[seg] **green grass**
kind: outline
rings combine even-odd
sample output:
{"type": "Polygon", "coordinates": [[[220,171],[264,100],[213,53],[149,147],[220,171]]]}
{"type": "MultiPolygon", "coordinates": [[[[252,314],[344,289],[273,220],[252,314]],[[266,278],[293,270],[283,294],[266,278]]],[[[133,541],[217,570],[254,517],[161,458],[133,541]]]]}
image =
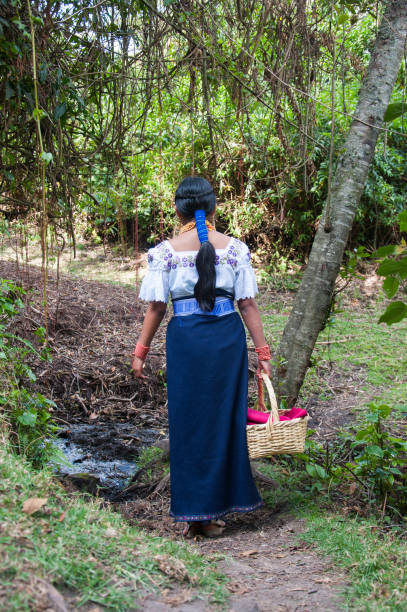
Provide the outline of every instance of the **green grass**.
{"type": "Polygon", "coordinates": [[[143,447],[137,459],[137,464],[140,469],[144,467],[154,460],[159,461],[162,456],[163,456],[164,452],[161,448],[160,448],[153,445],[149,446],[143,447]]]}
{"type": "MultiPolygon", "coordinates": [[[[291,459],[280,458],[277,462],[261,462],[258,466],[264,473],[273,478],[277,486],[263,495],[268,506],[273,510],[287,511],[292,515],[305,519],[306,531],[298,537],[314,545],[319,552],[330,557],[337,567],[344,570],[347,586],[343,594],[345,610],[372,612],[404,612],[407,608],[407,541],[400,537],[402,531],[396,527],[383,532],[383,525],[375,517],[365,518],[348,516],[335,508],[327,493],[319,492],[303,470],[296,468],[291,459]]],[[[343,500],[341,506],[345,505],[347,500],[343,500]]]]}
{"type": "MultiPolygon", "coordinates": [[[[407,320],[390,327],[384,324],[378,324],[378,319],[383,309],[374,309],[357,312],[345,311],[336,317],[331,330],[325,330],[321,336],[321,340],[333,340],[332,344],[328,349],[325,344],[323,349],[317,345],[316,359],[329,358],[345,370],[353,366],[365,367],[367,371],[366,384],[366,390],[380,389],[379,393],[373,396],[373,399],[382,400],[386,394],[384,387],[390,387],[393,392],[397,388],[405,388],[407,383],[407,320]],[[346,339],[346,342],[334,342],[346,339]]],[[[398,395],[401,401],[402,397],[401,391],[398,395]]]]}
{"type": "Polygon", "coordinates": [[[183,562],[192,585],[201,593],[210,595],[213,602],[221,604],[225,600],[224,578],[216,572],[214,561],[204,557],[186,543],[150,536],[131,526],[117,513],[101,508],[100,501],[77,494],[67,494],[47,470],[36,472],[21,458],[12,454],[6,441],[2,440],[0,452],[0,606],[2,610],[21,612],[36,608],[29,590],[16,588],[16,583],[29,583],[33,576],[42,577],[59,588],[72,590],[79,595],[78,605],[91,601],[119,612],[135,607],[135,600],[144,594],[170,586],[170,579],[160,571],[155,556],[169,555],[183,562]],[[22,511],[23,502],[31,497],[48,498],[46,505],[30,517],[22,511]]]}
{"type": "MultiPolygon", "coordinates": [[[[360,391],[364,392],[364,399],[355,408],[363,407],[371,400],[393,406],[396,413],[407,409],[407,320],[389,327],[383,323],[379,325],[377,321],[384,308],[370,308],[347,310],[336,315],[332,324],[320,334],[312,356],[314,366],[308,370],[301,393],[302,397],[306,399],[311,393],[318,393],[325,399],[329,399],[331,393],[319,376],[316,368],[326,368],[331,366],[343,374],[345,380],[347,372],[357,368],[364,372],[363,381],[360,391]]],[[[288,312],[269,313],[269,308],[265,304],[261,309],[266,336],[272,348],[277,348],[280,338],[288,317],[288,312]]]]}
{"type": "Polygon", "coordinates": [[[330,556],[337,566],[346,571],[349,584],[344,594],[347,610],[359,610],[367,612],[404,612],[407,608],[407,545],[405,540],[401,540],[397,533],[382,533],[380,524],[373,518],[368,519],[344,517],[335,513],[323,514],[314,508],[314,513],[307,512],[307,531],[300,538],[317,546],[320,551],[330,556]]]}
{"type": "Polygon", "coordinates": [[[164,456],[164,450],[153,445],[147,447],[143,447],[137,459],[137,464],[139,469],[146,468],[151,463],[150,467],[146,470],[144,476],[141,480],[145,482],[149,482],[154,478],[160,477],[160,478],[169,473],[170,468],[169,465],[169,458],[164,456]]]}

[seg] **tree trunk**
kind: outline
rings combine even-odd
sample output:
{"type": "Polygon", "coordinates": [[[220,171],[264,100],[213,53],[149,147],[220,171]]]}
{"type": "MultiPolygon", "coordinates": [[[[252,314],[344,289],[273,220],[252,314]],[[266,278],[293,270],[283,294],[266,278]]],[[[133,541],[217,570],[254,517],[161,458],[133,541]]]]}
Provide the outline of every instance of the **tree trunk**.
{"type": "Polygon", "coordinates": [[[289,406],[296,399],[310,363],[310,357],[319,333],[323,327],[331,303],[335,280],[338,274],[344,251],[352,225],[358,203],[362,194],[374,152],[377,139],[398,73],[403,54],[407,31],[407,0],[388,0],[380,26],[368,69],[361,88],[358,103],[342,154],[338,162],[332,186],[329,210],[325,209],[314,240],[309,260],[277,352],[276,372],[280,397],[286,398],[289,406]]]}

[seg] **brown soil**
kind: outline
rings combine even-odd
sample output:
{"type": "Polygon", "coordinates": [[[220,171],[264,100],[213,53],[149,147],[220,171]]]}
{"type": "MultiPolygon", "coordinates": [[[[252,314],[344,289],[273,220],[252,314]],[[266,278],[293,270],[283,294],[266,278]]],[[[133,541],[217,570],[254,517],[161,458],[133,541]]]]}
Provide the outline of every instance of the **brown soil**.
{"type": "MultiPolygon", "coordinates": [[[[215,539],[196,537],[193,542],[198,551],[205,556],[219,559],[218,568],[227,578],[227,589],[231,592],[226,609],[236,612],[306,612],[314,610],[331,612],[342,609],[340,592],[346,587],[346,577],[336,569],[327,558],[319,556],[312,546],[301,541],[301,534],[304,528],[303,521],[292,518],[288,505],[272,507],[267,505],[251,513],[231,514],[226,517],[226,528],[223,534],[215,539]]],[[[130,523],[141,527],[155,535],[179,540],[183,538],[184,523],[174,524],[169,515],[170,493],[168,479],[156,480],[156,488],[151,492],[140,487],[140,495],[138,499],[117,504],[116,507],[130,523]]],[[[217,609],[207,598],[201,599],[195,590],[181,585],[176,585],[159,598],[150,595],[140,601],[141,608],[149,612],[177,610],[188,612],[202,612],[217,609]]],[[[257,481],[262,494],[274,486],[271,480],[269,484],[257,481]]],[[[159,464],[151,477],[162,475],[159,464]]]]}
{"type": "Polygon", "coordinates": [[[229,607],[236,612],[262,611],[279,612],[315,610],[332,611],[340,609],[339,589],[344,588],[344,577],[336,572],[328,560],[318,557],[309,545],[302,542],[297,538],[304,528],[302,522],[289,517],[264,511],[254,518],[247,517],[244,525],[236,525],[223,540],[215,545],[206,541],[199,546],[205,554],[221,550],[228,556],[219,566],[231,580],[228,587],[231,592],[229,607]]]}
{"type": "MultiPolygon", "coordinates": [[[[247,515],[235,515],[228,517],[227,528],[223,535],[215,539],[196,539],[195,546],[200,553],[207,557],[222,558],[218,563],[218,568],[228,578],[227,587],[230,593],[227,609],[236,612],[307,612],[313,610],[330,612],[342,610],[340,593],[346,585],[346,578],[330,563],[329,559],[320,557],[309,544],[301,542],[300,535],[304,528],[303,522],[278,511],[263,508],[247,515]]],[[[198,598],[196,591],[180,586],[176,586],[158,598],[150,595],[140,602],[142,609],[148,612],[178,610],[186,612],[202,612],[216,609],[215,605],[209,603],[207,598],[198,598]]],[[[170,530],[174,538],[174,527],[165,516],[160,527],[156,524],[156,533],[166,533],[167,538],[170,530]]],[[[181,532],[178,527],[178,538],[181,532]]]]}
{"type": "MultiPolygon", "coordinates": [[[[105,420],[126,421],[150,427],[166,427],[164,382],[165,366],[165,325],[161,327],[156,337],[146,368],[147,381],[140,385],[132,376],[130,366],[130,356],[141,328],[144,307],[138,303],[136,291],[118,286],[66,277],[61,277],[58,284],[55,275],[50,275],[48,282],[48,314],[49,342],[52,352],[52,362],[38,360],[33,362],[33,368],[38,378],[36,387],[58,405],[54,416],[68,422],[93,422],[97,419],[105,420]]],[[[26,291],[26,307],[21,316],[13,320],[13,330],[39,346],[33,331],[44,324],[41,310],[42,294],[41,270],[31,266],[17,269],[15,263],[0,261],[0,277],[22,284],[26,291]]]]}
{"type": "MultiPolygon", "coordinates": [[[[51,274],[48,284],[49,339],[53,357],[51,362],[37,360],[32,364],[37,376],[36,388],[56,402],[55,417],[64,423],[130,422],[141,427],[166,429],[165,364],[165,323],[159,330],[146,366],[147,382],[139,383],[131,376],[130,355],[141,326],[144,307],[138,303],[135,290],[108,284],[64,277],[57,280],[51,274]]],[[[264,508],[247,515],[232,515],[228,520],[228,528],[218,540],[204,540],[194,543],[203,555],[226,555],[218,566],[229,578],[228,588],[231,593],[228,609],[236,612],[275,611],[339,610],[340,602],[337,594],[345,585],[345,581],[331,566],[329,560],[321,558],[307,545],[301,543],[298,536],[303,528],[301,522],[286,515],[288,508],[264,508]]],[[[320,373],[333,391],[328,405],[316,396],[309,399],[306,407],[312,417],[311,426],[316,429],[319,437],[330,437],[338,427],[352,418],[352,407],[361,400],[357,390],[364,378],[364,371],[355,369],[345,377],[338,371],[326,369],[320,373]]],[[[153,493],[144,492],[139,498],[116,505],[128,520],[156,534],[172,538],[181,538],[181,526],[174,526],[168,515],[169,496],[168,483],[165,479],[153,493]]],[[[36,267],[18,268],[12,262],[0,262],[0,276],[21,283],[28,290],[25,309],[13,327],[16,332],[35,342],[34,329],[43,324],[41,312],[41,272],[36,267]]],[[[159,600],[149,597],[140,602],[141,609],[155,611],[174,609],[195,611],[215,609],[207,600],[196,599],[196,591],[179,586],[164,594],[159,600]]],[[[281,307],[282,302],[289,306],[292,293],[267,291],[260,299],[281,307]]],[[[250,370],[255,371],[255,356],[250,352],[250,370]]]]}

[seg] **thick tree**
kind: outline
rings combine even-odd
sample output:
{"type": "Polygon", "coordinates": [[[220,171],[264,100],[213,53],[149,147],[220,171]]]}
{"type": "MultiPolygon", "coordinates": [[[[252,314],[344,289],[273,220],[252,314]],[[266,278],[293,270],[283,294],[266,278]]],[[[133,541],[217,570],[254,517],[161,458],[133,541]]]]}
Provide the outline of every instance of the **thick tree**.
{"type": "Polygon", "coordinates": [[[330,308],[335,283],[358,204],[362,194],[384,117],[400,67],[407,35],[407,0],[388,0],[385,9],[369,64],[360,92],[357,106],[342,153],[337,165],[329,198],[316,234],[308,263],[278,349],[276,366],[280,396],[286,398],[289,405],[296,399],[310,363],[310,357],[319,333],[323,327],[330,308]]]}

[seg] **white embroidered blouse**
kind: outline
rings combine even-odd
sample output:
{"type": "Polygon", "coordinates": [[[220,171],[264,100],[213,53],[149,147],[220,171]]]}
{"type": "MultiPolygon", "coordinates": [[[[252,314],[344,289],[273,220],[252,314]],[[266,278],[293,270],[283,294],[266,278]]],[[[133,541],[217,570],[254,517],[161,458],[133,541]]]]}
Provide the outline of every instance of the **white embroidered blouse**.
{"type": "MultiPolygon", "coordinates": [[[[139,298],[145,301],[151,301],[168,302],[169,296],[174,299],[193,295],[198,276],[195,263],[198,251],[175,251],[167,240],[148,250],[148,271],[142,282],[139,298]]],[[[216,249],[215,267],[216,271],[216,287],[224,290],[234,295],[236,300],[254,297],[258,292],[255,274],[250,262],[250,252],[246,244],[233,237],[224,249],[216,249]]]]}

